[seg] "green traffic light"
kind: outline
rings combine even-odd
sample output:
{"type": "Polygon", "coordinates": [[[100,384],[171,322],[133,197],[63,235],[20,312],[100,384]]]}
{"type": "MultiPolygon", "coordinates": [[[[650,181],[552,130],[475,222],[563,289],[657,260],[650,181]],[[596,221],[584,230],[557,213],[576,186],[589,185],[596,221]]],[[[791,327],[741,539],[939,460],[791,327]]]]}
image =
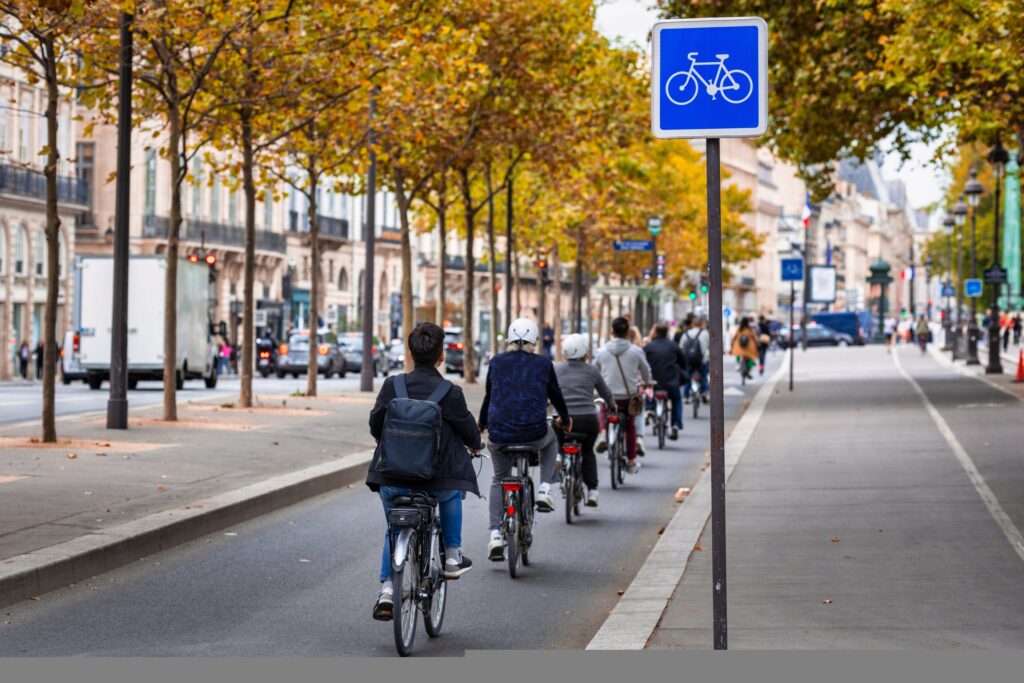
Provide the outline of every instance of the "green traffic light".
{"type": "Polygon", "coordinates": [[[704,284],[702,284],[700,288],[702,293],[707,293],[708,289],[708,286],[704,284]]]}
{"type": "Polygon", "coordinates": [[[690,301],[691,300],[695,300],[696,298],[696,293],[691,291],[689,294],[690,301]]]}

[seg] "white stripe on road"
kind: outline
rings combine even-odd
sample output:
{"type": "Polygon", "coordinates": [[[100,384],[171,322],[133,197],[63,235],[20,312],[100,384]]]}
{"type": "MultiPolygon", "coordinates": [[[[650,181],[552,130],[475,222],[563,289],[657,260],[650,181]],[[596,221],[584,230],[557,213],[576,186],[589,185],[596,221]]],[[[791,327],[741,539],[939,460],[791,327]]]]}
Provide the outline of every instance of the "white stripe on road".
{"type": "Polygon", "coordinates": [[[1020,558],[1024,562],[1024,537],[1003,509],[998,500],[986,483],[967,452],[962,446],[946,421],[932,403],[920,386],[903,367],[899,357],[899,351],[892,354],[897,370],[911,385],[919,396],[924,406],[969,478],[991,514],[1020,558]]]}
{"type": "MultiPolygon", "coordinates": [[[[710,469],[706,469],[689,495],[676,511],[641,568],[608,617],[587,646],[586,650],[642,650],[650,639],[680,581],[691,554],[708,520],[711,500],[710,469]]],[[[746,411],[733,428],[725,445],[725,477],[727,481],[751,438],[777,383],[787,370],[791,356],[787,355],[786,360],[767,382],[760,387],[746,411]]]]}

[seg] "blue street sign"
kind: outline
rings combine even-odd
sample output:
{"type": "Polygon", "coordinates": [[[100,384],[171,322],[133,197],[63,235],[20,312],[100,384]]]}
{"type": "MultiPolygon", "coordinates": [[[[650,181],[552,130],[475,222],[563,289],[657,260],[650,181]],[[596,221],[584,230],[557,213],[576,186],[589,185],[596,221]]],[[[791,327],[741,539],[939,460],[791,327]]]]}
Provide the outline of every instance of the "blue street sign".
{"type": "Polygon", "coordinates": [[[947,284],[942,287],[940,296],[945,297],[952,297],[956,295],[955,289],[951,284],[947,284]]]}
{"type": "Polygon", "coordinates": [[[767,24],[759,17],[736,18],[671,20],[655,23],[652,34],[652,131],[657,138],[677,138],[757,137],[763,134],[767,127],[768,82],[767,75],[767,24]]]}
{"type": "Polygon", "coordinates": [[[964,286],[965,296],[969,298],[977,298],[982,295],[983,287],[982,280],[975,278],[973,279],[964,279],[964,286]]]}
{"type": "Polygon", "coordinates": [[[800,258],[787,258],[781,260],[781,278],[783,282],[800,281],[804,278],[804,261],[800,258]]]}
{"type": "Polygon", "coordinates": [[[613,249],[616,251],[652,251],[654,247],[652,240],[625,240],[621,241],[613,241],[613,249]]]}
{"type": "Polygon", "coordinates": [[[643,269],[643,277],[646,281],[651,279],[652,273],[651,268],[648,267],[643,269]]]}
{"type": "Polygon", "coordinates": [[[727,318],[731,317],[732,315],[732,309],[727,306],[723,308],[723,316],[727,318]]]}

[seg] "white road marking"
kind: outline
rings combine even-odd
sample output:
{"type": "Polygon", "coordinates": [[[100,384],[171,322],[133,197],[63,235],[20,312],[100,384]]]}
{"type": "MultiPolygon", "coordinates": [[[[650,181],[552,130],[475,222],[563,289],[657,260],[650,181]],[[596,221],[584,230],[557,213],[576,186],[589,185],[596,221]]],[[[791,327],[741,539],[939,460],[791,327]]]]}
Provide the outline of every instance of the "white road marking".
{"type": "Polygon", "coordinates": [[[894,363],[898,371],[911,385],[919,396],[926,410],[933,420],[991,514],[1020,558],[1024,562],[1024,537],[1003,509],[998,500],[986,483],[967,452],[962,446],[948,424],[918,384],[903,367],[898,352],[892,354],[894,363]]]}

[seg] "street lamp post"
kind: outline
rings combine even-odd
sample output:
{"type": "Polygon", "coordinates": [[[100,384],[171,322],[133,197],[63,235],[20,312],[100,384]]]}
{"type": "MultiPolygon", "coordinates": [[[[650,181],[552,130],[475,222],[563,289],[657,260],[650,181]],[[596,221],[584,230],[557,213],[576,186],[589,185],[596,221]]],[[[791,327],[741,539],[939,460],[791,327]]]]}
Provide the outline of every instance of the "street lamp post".
{"type": "MultiPolygon", "coordinates": [[[[980,201],[980,197],[984,190],[982,184],[978,181],[976,169],[971,168],[970,176],[965,186],[964,191],[971,209],[970,213],[971,219],[971,279],[977,278],[976,233],[976,220],[977,208],[980,201]]],[[[967,365],[979,365],[980,361],[977,352],[977,344],[979,331],[977,325],[977,297],[971,297],[971,314],[968,323],[968,352],[966,361],[967,365]]]]}
{"type": "MultiPolygon", "coordinates": [[[[995,178],[995,193],[994,236],[993,267],[1001,266],[1000,251],[1000,195],[1002,179],[1005,166],[1009,159],[1009,154],[1002,146],[997,135],[995,146],[989,151],[988,160],[993,166],[995,178]]],[[[990,323],[988,333],[988,363],[985,370],[986,374],[1002,374],[1003,370],[1000,356],[1000,326],[999,295],[1001,291],[1001,283],[995,282],[992,286],[990,323]]]]}
{"type": "Polygon", "coordinates": [[[924,303],[925,307],[925,318],[930,321],[932,316],[932,272],[933,260],[931,256],[927,256],[924,261],[925,273],[925,294],[926,298],[924,303]]]}
{"type": "Polygon", "coordinates": [[[963,229],[968,211],[962,195],[953,208],[954,221],[958,229],[958,244],[957,255],[956,322],[952,355],[953,360],[964,357],[963,319],[963,229]]]}
{"type": "MultiPolygon", "coordinates": [[[[952,234],[955,221],[951,214],[946,214],[942,222],[947,244],[947,257],[946,282],[944,288],[952,285],[952,234]]],[[[946,288],[945,305],[945,309],[943,319],[944,345],[942,350],[947,351],[952,348],[951,337],[950,333],[952,326],[950,304],[950,297],[946,288]]]]}

